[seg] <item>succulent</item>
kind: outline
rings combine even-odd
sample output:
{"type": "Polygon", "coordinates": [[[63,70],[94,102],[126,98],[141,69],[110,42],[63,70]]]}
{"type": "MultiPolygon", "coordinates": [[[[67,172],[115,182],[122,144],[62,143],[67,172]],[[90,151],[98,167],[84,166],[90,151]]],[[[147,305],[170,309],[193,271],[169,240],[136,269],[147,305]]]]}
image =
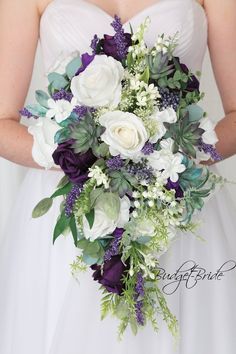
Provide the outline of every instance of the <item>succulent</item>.
{"type": "Polygon", "coordinates": [[[154,56],[151,54],[146,57],[146,61],[149,68],[150,74],[150,78],[154,80],[158,80],[171,74],[174,70],[174,65],[169,63],[168,53],[164,54],[161,51],[154,56]]]}
{"type": "Polygon", "coordinates": [[[85,118],[81,120],[79,124],[70,126],[71,132],[71,138],[76,140],[73,144],[73,148],[76,154],[77,153],[84,153],[88,151],[91,147],[93,149],[97,144],[97,140],[101,135],[103,133],[104,129],[103,127],[97,126],[92,117],[89,113],[85,116],[85,118]]]}
{"type": "Polygon", "coordinates": [[[174,124],[164,123],[165,127],[166,127],[167,131],[165,138],[171,137],[174,141],[174,145],[173,150],[174,153],[178,152],[180,148],[186,155],[191,157],[196,158],[196,153],[195,146],[198,146],[201,137],[204,132],[204,130],[200,128],[200,122],[192,122],[190,119],[190,115],[188,111],[185,111],[184,115],[174,124]]]}

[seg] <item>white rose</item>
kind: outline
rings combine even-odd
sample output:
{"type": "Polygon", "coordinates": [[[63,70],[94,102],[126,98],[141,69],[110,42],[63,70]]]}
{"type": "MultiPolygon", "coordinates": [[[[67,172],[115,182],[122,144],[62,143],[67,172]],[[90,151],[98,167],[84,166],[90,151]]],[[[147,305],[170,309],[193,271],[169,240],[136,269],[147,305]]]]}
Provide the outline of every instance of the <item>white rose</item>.
{"type": "Polygon", "coordinates": [[[109,105],[116,107],[119,103],[121,98],[121,90],[122,88],[121,83],[124,73],[124,69],[120,62],[109,56],[103,55],[95,56],[95,58],[83,72],[73,78],[71,82],[71,90],[73,94],[78,100],[79,104],[94,107],[99,107],[109,105]]]}
{"type": "Polygon", "coordinates": [[[103,237],[113,232],[116,227],[124,227],[129,220],[129,216],[130,202],[128,197],[124,195],[124,197],[120,199],[120,212],[117,219],[113,219],[109,218],[104,211],[103,206],[98,207],[97,208],[95,204],[95,214],[94,221],[93,225],[91,229],[87,220],[85,216],[83,218],[83,230],[85,238],[93,241],[98,238],[103,237]]]}
{"type": "Polygon", "coordinates": [[[201,128],[206,131],[202,134],[202,139],[204,143],[214,145],[218,142],[218,139],[214,129],[215,128],[213,124],[209,118],[205,117],[201,119],[200,124],[200,128],[201,128]]]}
{"type": "Polygon", "coordinates": [[[51,118],[55,117],[55,121],[56,119],[57,123],[60,123],[66,119],[70,116],[73,110],[77,104],[77,102],[76,98],[73,97],[70,103],[69,101],[68,101],[64,99],[58,100],[49,99],[47,103],[49,108],[46,114],[47,118],[51,118]]]}
{"type": "Polygon", "coordinates": [[[56,72],[62,75],[65,74],[66,70],[66,66],[75,58],[80,56],[80,52],[79,51],[75,51],[71,53],[69,53],[69,54],[65,52],[61,52],[54,63],[53,64],[47,71],[46,75],[47,75],[53,72],[56,72]]]}
{"type": "Polygon", "coordinates": [[[58,124],[50,119],[41,117],[37,119],[36,124],[32,125],[28,127],[28,132],[32,135],[34,139],[33,141],[32,156],[36,163],[44,168],[49,169],[54,166],[54,162],[52,156],[53,153],[57,147],[57,144],[54,143],[54,137],[56,133],[60,128],[58,124]]]}
{"type": "Polygon", "coordinates": [[[133,159],[137,158],[140,154],[143,147],[148,139],[148,134],[141,119],[132,113],[119,111],[115,111],[111,112],[108,112],[101,116],[99,120],[100,124],[106,128],[105,132],[102,134],[101,138],[109,147],[110,153],[114,156],[119,155],[123,158],[128,158],[133,159]]]}

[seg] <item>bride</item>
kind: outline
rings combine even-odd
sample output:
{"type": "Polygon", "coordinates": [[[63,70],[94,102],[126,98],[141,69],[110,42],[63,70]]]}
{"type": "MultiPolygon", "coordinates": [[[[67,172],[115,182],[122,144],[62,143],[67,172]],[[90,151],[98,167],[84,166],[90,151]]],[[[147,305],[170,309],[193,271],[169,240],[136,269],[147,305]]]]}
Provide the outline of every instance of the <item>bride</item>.
{"type": "Polygon", "coordinates": [[[209,201],[202,212],[202,223],[198,232],[204,242],[191,235],[180,235],[169,251],[161,257],[160,264],[166,274],[175,274],[178,269],[188,273],[194,264],[206,277],[200,276],[192,280],[192,287],[186,281],[176,285],[174,291],[169,291],[171,285],[162,280],[170,308],[179,320],[181,337],[175,344],[160,317],[158,335],[148,326],[134,337],[129,329],[121,343],[116,340],[117,323],[112,317],[100,322],[98,285],[91,280],[91,274],[81,274],[78,284],[71,275],[70,266],[74,259],[76,252],[70,236],[59,238],[53,247],[51,237],[59,206],[55,204],[48,214],[39,220],[31,220],[31,211],[38,201],[51,194],[63,174],[60,170],[45,171],[38,166],[31,156],[33,141],[25,126],[20,124],[19,110],[23,107],[31,76],[37,42],[40,36],[46,72],[51,67],[62,52],[66,55],[75,50],[82,52],[89,50],[90,40],[94,34],[110,33],[113,14],[119,15],[127,32],[131,23],[134,29],[149,15],[151,24],[146,40],[152,46],[158,33],[172,34],[179,30],[180,42],[177,55],[194,71],[200,70],[208,41],[213,68],[226,115],[216,126],[218,137],[217,149],[224,159],[236,154],[236,40],[236,5],[235,0],[152,0],[113,0],[51,0],[0,0],[0,156],[30,168],[20,189],[12,211],[0,250],[0,354],[165,354],[234,354],[236,345],[235,327],[236,315],[236,273],[235,269],[236,251],[236,222],[235,213],[224,189],[209,201]],[[220,270],[223,274],[220,279],[213,275],[220,270]]]}

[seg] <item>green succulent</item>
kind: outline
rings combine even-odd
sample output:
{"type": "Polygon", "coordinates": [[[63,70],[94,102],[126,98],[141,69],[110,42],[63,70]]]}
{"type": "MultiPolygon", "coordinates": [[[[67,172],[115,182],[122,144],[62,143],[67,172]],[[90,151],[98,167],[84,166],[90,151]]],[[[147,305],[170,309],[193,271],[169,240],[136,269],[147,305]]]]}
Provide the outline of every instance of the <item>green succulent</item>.
{"type": "Polygon", "coordinates": [[[174,141],[174,145],[173,150],[174,153],[178,152],[180,147],[184,153],[190,157],[196,158],[196,153],[195,146],[197,146],[199,141],[201,137],[204,132],[204,130],[200,128],[200,123],[195,121],[190,121],[190,116],[187,110],[182,117],[174,124],[164,123],[167,131],[165,138],[171,137],[174,141]]]}
{"type": "Polygon", "coordinates": [[[149,68],[150,76],[150,78],[154,80],[158,80],[171,74],[174,70],[174,65],[169,63],[168,53],[164,54],[160,52],[161,53],[157,53],[154,57],[151,53],[146,58],[146,62],[149,68]]]}
{"type": "Polygon", "coordinates": [[[73,144],[73,146],[75,153],[85,153],[91,148],[95,147],[97,144],[98,137],[100,137],[104,130],[104,128],[100,126],[97,126],[93,118],[90,114],[87,114],[83,120],[81,120],[79,124],[71,126],[71,138],[76,140],[73,144]]]}

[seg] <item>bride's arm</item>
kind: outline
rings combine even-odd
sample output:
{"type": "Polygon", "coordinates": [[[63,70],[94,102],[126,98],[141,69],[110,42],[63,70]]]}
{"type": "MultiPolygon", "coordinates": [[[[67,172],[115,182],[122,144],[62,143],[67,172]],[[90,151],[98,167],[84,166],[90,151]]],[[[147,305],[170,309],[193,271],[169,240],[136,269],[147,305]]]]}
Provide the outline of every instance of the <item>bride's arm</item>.
{"type": "Polygon", "coordinates": [[[217,124],[216,129],[219,140],[216,147],[220,154],[225,158],[229,157],[236,154],[236,0],[205,0],[204,5],[207,15],[209,24],[208,35],[208,43],[213,69],[217,84],[221,97],[225,113],[225,117],[217,124]]]}
{"type": "Polygon", "coordinates": [[[23,106],[31,78],[34,60],[39,33],[39,28],[40,10],[35,0],[0,0],[0,97],[0,156],[19,164],[31,167],[39,167],[33,160],[31,154],[33,139],[28,132],[26,127],[20,124],[20,117],[18,112],[23,106]]]}

